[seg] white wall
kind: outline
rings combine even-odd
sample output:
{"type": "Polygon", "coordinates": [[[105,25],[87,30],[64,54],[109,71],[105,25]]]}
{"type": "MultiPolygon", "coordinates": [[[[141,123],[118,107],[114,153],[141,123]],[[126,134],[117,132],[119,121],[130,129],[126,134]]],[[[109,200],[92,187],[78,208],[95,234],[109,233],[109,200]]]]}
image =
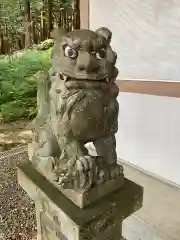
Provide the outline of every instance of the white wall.
{"type": "MultiPolygon", "coordinates": [[[[117,51],[119,58],[117,65],[120,70],[119,78],[148,78],[164,80],[170,79],[174,81],[180,80],[180,0],[129,0],[90,0],[90,28],[93,30],[101,26],[106,26],[110,28],[114,34],[112,44],[113,48],[117,51]]],[[[117,151],[119,157],[137,166],[175,183],[180,185],[180,99],[174,98],[127,93],[120,93],[119,98],[120,109],[119,122],[119,130],[117,134],[117,151]]]]}
{"type": "Polygon", "coordinates": [[[107,26],[112,30],[113,34],[112,45],[120,56],[117,64],[120,71],[119,77],[124,78],[144,78],[179,81],[180,79],[180,0],[90,0],[90,28],[94,30],[95,29],[102,26],[107,26]]]}
{"type": "Polygon", "coordinates": [[[120,111],[119,118],[119,130],[117,134],[117,152],[119,157],[137,166],[175,183],[180,184],[180,99],[164,97],[144,95],[131,93],[120,93],[119,98],[120,111]]]}

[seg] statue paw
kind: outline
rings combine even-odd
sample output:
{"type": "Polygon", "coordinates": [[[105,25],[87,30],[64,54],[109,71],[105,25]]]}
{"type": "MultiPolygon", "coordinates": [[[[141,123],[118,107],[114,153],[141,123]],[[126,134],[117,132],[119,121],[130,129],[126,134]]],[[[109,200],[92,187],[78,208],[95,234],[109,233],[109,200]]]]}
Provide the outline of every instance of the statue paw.
{"type": "Polygon", "coordinates": [[[116,179],[117,178],[123,174],[123,167],[120,165],[114,165],[116,166],[112,166],[110,169],[110,177],[111,181],[112,179],[116,179]]]}
{"type": "Polygon", "coordinates": [[[112,180],[117,178],[123,174],[123,167],[120,165],[115,165],[111,166],[107,165],[106,167],[99,170],[98,173],[97,180],[98,178],[98,184],[101,183],[105,182],[109,180],[112,180]]]}
{"type": "Polygon", "coordinates": [[[63,173],[60,173],[56,181],[57,181],[58,185],[63,188],[68,189],[69,189],[73,188],[75,179],[73,179],[74,177],[72,173],[70,172],[65,172],[67,173],[61,172],[63,173]]]}
{"type": "Polygon", "coordinates": [[[55,172],[56,174],[56,178],[55,180],[60,187],[66,189],[83,189],[88,190],[94,183],[99,184],[101,184],[109,180],[112,180],[117,178],[123,174],[123,167],[120,165],[114,164],[116,165],[110,165],[106,163],[105,162],[103,158],[91,156],[90,155],[87,155],[83,156],[78,156],[77,159],[73,165],[71,164],[71,160],[65,165],[59,164],[59,165],[55,172]]]}
{"type": "Polygon", "coordinates": [[[95,161],[94,157],[87,155],[85,156],[79,156],[74,165],[69,168],[65,169],[62,170],[60,165],[57,173],[58,179],[56,180],[58,185],[63,188],[66,189],[87,189],[92,185],[93,177],[93,168],[95,161]]]}

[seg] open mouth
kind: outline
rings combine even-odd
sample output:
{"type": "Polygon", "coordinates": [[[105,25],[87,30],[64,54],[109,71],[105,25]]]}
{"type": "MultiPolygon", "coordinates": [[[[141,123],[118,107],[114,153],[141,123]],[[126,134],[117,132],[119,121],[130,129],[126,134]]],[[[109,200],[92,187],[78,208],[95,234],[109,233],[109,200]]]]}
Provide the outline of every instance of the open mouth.
{"type": "Polygon", "coordinates": [[[88,83],[86,82],[93,84],[101,84],[99,83],[103,84],[101,83],[105,84],[109,84],[110,82],[109,78],[107,77],[100,79],[95,79],[79,78],[73,78],[68,76],[61,72],[58,72],[57,75],[59,76],[60,80],[62,80],[66,82],[74,82],[79,83],[77,82],[82,83],[86,83],[84,82],[88,83]]]}

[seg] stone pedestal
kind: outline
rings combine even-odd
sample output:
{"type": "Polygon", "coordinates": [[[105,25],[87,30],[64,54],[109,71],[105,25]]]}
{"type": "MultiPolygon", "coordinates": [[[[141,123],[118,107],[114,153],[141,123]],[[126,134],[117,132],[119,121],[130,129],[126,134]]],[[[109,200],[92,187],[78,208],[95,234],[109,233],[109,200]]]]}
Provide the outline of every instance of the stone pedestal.
{"type": "Polygon", "coordinates": [[[31,162],[30,162],[18,167],[18,179],[20,184],[35,202],[37,219],[38,240],[93,240],[103,240],[107,239],[112,240],[117,240],[124,239],[122,236],[122,221],[136,211],[142,206],[143,188],[127,179],[124,180],[124,186],[118,190],[83,209],[82,209],[77,206],[57,189],[57,188],[38,172],[33,166],[31,162]]]}

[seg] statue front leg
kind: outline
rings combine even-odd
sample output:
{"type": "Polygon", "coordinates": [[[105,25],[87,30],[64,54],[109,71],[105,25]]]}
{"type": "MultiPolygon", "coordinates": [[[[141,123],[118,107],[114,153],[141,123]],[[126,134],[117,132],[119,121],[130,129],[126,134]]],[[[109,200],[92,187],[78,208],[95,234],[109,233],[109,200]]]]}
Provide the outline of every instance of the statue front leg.
{"type": "Polygon", "coordinates": [[[58,138],[58,142],[60,146],[61,150],[61,155],[55,167],[54,172],[57,177],[56,181],[59,186],[68,189],[88,189],[92,184],[94,175],[92,170],[95,166],[95,158],[89,155],[88,156],[88,152],[84,145],[84,143],[77,140],[73,138],[69,138],[65,136],[61,136],[58,138]]]}
{"type": "Polygon", "coordinates": [[[116,140],[114,135],[109,137],[103,138],[101,138],[93,142],[96,150],[97,155],[102,157],[107,164],[110,165],[116,164],[117,160],[116,147],[116,140]]]}
{"type": "MultiPolygon", "coordinates": [[[[122,166],[117,164],[116,144],[116,140],[114,135],[112,135],[112,136],[104,138],[101,138],[93,142],[93,143],[95,147],[97,156],[99,156],[102,160],[104,164],[104,165],[101,170],[101,173],[103,176],[108,176],[109,179],[114,179],[118,177],[123,174],[123,168],[122,166]]],[[[104,181],[108,180],[104,177],[104,181]]]]}

